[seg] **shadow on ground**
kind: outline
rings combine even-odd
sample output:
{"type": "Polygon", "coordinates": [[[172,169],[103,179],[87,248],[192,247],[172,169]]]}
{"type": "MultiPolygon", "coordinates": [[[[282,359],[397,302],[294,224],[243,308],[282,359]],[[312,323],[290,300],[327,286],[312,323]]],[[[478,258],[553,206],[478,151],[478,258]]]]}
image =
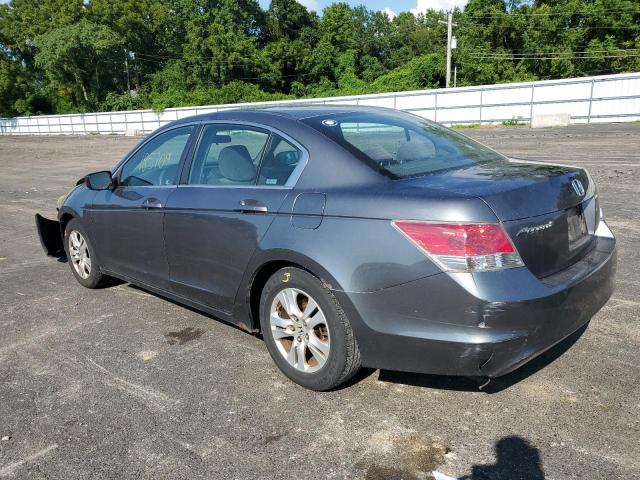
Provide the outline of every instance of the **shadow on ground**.
{"type": "MultiPolygon", "coordinates": [[[[446,462],[446,455],[449,451],[448,447],[436,443],[424,443],[419,435],[415,434],[408,438],[396,440],[393,453],[394,457],[392,464],[389,458],[376,459],[372,464],[362,460],[356,467],[365,468],[364,480],[417,480],[427,478],[454,480],[454,479],[438,472],[438,467],[446,462]]],[[[471,473],[456,480],[544,480],[545,476],[541,463],[541,456],[539,450],[525,439],[518,436],[508,436],[499,440],[494,447],[496,459],[495,463],[473,465],[470,469],[471,473]]]]}
{"type": "MultiPolygon", "coordinates": [[[[510,387],[531,376],[553,362],[573,346],[586,330],[589,325],[585,325],[564,340],[513,372],[493,380],[487,385],[485,377],[470,377],[435,375],[379,370],[378,381],[430,388],[455,391],[482,391],[489,394],[497,393],[510,387]]],[[[225,322],[205,312],[180,303],[132,284],[127,284],[131,289],[140,290],[169,302],[230,326],[262,339],[260,332],[248,332],[236,325],[225,322]]],[[[337,391],[347,388],[361,381],[375,373],[375,369],[363,368],[353,378],[336,388],[337,391]]],[[[125,283],[114,279],[114,285],[125,283]]]]}
{"type": "Polygon", "coordinates": [[[501,439],[495,444],[496,463],[487,465],[473,465],[471,469],[471,474],[460,478],[460,480],[513,480],[517,479],[536,480],[544,480],[545,476],[541,463],[540,452],[524,438],[517,436],[509,436],[501,439]]]}

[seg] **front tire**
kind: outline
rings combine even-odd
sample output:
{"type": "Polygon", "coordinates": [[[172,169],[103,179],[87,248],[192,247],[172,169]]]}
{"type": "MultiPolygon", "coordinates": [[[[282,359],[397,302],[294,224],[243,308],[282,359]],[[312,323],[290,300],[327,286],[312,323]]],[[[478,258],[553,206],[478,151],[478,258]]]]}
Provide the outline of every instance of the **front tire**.
{"type": "Polygon", "coordinates": [[[260,301],[260,316],[261,330],[268,350],[275,363],[286,376],[295,382],[309,389],[320,391],[332,389],[350,379],[361,367],[360,354],[351,326],[344,312],[330,290],[317,278],[308,272],[294,267],[287,267],[278,271],[268,280],[263,289],[260,301]]]}
{"type": "Polygon", "coordinates": [[[92,289],[99,288],[108,284],[111,278],[101,273],[100,268],[95,258],[94,251],[89,239],[85,231],[78,220],[73,219],[68,222],[65,229],[64,246],[69,265],[74,276],[79,283],[84,287],[92,289]]]}

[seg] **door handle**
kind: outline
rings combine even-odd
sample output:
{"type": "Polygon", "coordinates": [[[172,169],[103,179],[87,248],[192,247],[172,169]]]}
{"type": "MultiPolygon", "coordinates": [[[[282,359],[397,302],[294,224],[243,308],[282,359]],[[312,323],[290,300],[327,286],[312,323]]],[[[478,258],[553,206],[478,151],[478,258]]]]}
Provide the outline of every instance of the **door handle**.
{"type": "Polygon", "coordinates": [[[240,207],[236,211],[247,213],[267,213],[268,209],[266,205],[254,199],[247,199],[239,201],[240,207]]]}
{"type": "Polygon", "coordinates": [[[146,209],[158,209],[162,208],[162,204],[158,199],[151,197],[153,198],[148,198],[142,203],[142,207],[146,209]]]}

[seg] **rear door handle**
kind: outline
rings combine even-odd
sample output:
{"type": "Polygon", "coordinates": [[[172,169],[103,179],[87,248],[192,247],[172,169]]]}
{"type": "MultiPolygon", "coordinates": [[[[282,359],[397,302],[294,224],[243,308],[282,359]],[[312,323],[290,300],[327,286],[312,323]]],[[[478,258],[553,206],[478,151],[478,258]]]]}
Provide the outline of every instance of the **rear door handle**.
{"type": "Polygon", "coordinates": [[[151,197],[153,198],[148,198],[142,203],[142,207],[146,209],[158,209],[162,208],[162,204],[158,199],[151,197]]]}
{"type": "Polygon", "coordinates": [[[239,202],[240,206],[236,211],[247,213],[267,213],[268,211],[267,206],[257,200],[253,199],[246,199],[239,202]]]}

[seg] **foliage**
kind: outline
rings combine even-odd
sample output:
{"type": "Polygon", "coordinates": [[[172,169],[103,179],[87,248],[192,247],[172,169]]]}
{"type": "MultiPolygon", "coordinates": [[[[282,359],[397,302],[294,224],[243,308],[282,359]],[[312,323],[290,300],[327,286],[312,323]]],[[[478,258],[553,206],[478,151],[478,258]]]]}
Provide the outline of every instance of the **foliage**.
{"type": "MultiPolygon", "coordinates": [[[[294,0],[272,0],[267,10],[262,10],[256,0],[14,0],[0,6],[0,116],[104,110],[161,109],[168,107],[396,91],[444,87],[445,76],[446,38],[445,12],[429,10],[417,16],[405,11],[391,20],[386,14],[336,1],[319,15],[294,0]],[[132,93],[127,90],[127,71],[132,93]]],[[[640,5],[637,0],[469,0],[464,9],[453,12],[458,49],[454,51],[458,86],[634,71],[640,70],[640,5]]]]}

